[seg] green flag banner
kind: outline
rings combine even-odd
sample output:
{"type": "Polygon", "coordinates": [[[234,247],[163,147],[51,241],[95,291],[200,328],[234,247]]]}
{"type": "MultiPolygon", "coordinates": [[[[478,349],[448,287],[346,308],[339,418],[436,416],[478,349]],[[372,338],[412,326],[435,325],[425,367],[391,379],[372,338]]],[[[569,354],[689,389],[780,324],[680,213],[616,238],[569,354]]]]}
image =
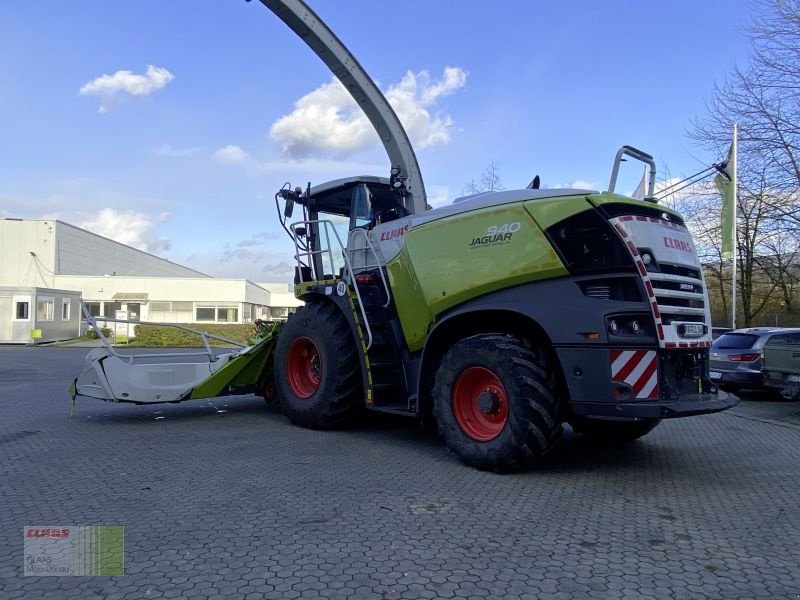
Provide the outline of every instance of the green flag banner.
{"type": "Polygon", "coordinates": [[[722,197],[721,229],[722,241],[722,259],[730,259],[733,251],[734,241],[734,223],[736,216],[736,149],[734,140],[730,147],[724,172],[718,174],[715,178],[715,184],[722,197]]]}

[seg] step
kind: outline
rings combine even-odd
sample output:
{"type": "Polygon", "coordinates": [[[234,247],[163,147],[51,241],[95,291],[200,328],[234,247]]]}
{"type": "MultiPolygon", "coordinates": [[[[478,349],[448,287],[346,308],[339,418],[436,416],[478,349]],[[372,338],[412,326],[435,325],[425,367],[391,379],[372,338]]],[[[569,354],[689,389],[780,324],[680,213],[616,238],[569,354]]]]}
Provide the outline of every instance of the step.
{"type": "Polygon", "coordinates": [[[409,409],[407,404],[398,404],[394,404],[385,406],[375,406],[369,407],[372,411],[410,417],[416,416],[416,412],[409,409]]]}

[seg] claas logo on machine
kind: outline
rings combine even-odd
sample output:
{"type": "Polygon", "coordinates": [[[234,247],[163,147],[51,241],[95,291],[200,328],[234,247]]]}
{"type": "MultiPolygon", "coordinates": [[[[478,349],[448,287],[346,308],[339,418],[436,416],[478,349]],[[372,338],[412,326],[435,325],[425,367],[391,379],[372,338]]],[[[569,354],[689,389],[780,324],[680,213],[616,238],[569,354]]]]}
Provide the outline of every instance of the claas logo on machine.
{"type": "Polygon", "coordinates": [[[692,248],[690,244],[680,239],[664,236],[663,239],[665,247],[682,251],[682,252],[691,253],[693,252],[692,248]]]}
{"type": "Polygon", "coordinates": [[[405,235],[409,228],[409,224],[405,224],[407,225],[391,230],[382,232],[380,237],[380,241],[385,241],[397,238],[405,235]]]}
{"type": "Polygon", "coordinates": [[[492,226],[488,227],[486,233],[482,236],[473,238],[469,247],[482,247],[507,244],[511,242],[513,234],[521,229],[521,222],[505,223],[500,226],[492,226]]]}

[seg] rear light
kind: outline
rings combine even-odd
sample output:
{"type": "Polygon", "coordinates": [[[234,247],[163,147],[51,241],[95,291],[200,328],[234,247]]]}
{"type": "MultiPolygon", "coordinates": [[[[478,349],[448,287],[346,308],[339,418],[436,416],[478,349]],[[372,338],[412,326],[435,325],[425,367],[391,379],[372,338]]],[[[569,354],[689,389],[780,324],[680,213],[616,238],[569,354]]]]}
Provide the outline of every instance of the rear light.
{"type": "Polygon", "coordinates": [[[377,278],[371,273],[360,273],[355,276],[356,283],[359,285],[373,285],[377,282],[377,278]]]}
{"type": "Polygon", "coordinates": [[[729,360],[737,362],[753,362],[759,359],[761,355],[758,353],[748,353],[746,354],[736,354],[728,356],[729,360]]]}

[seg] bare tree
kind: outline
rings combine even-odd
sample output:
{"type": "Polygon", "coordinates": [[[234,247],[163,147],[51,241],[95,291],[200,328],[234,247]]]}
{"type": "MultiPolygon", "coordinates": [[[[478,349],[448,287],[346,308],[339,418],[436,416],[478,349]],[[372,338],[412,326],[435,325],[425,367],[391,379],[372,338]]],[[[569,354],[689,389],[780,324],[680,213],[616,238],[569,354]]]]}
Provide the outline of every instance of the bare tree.
{"type": "Polygon", "coordinates": [[[499,174],[499,165],[493,158],[484,171],[481,178],[481,187],[486,191],[500,191],[504,189],[504,187],[501,182],[499,174]]]}
{"type": "Polygon", "coordinates": [[[773,281],[764,286],[758,277],[763,274],[760,258],[767,254],[765,244],[774,237],[776,224],[771,206],[771,199],[765,173],[762,169],[760,180],[756,184],[750,176],[750,186],[741,186],[738,196],[738,224],[737,247],[739,267],[738,282],[745,328],[752,326],[754,318],[764,309],[778,285],[773,281]]]}
{"type": "Polygon", "coordinates": [[[785,307],[791,311],[797,286],[797,247],[788,242],[800,235],[800,0],[757,0],[753,5],[755,15],[746,32],[752,45],[748,64],[734,68],[724,82],[716,85],[707,106],[707,114],[692,124],[691,136],[702,146],[715,152],[721,160],[729,145],[733,122],[739,129],[739,192],[737,200],[739,287],[744,324],[748,327],[770,302],[774,292],[779,291],[785,307]]]}
{"type": "Polygon", "coordinates": [[[484,170],[480,178],[477,182],[473,179],[466,183],[462,189],[462,194],[469,195],[492,191],[500,191],[505,189],[501,181],[499,173],[499,165],[493,158],[484,170]]]}

